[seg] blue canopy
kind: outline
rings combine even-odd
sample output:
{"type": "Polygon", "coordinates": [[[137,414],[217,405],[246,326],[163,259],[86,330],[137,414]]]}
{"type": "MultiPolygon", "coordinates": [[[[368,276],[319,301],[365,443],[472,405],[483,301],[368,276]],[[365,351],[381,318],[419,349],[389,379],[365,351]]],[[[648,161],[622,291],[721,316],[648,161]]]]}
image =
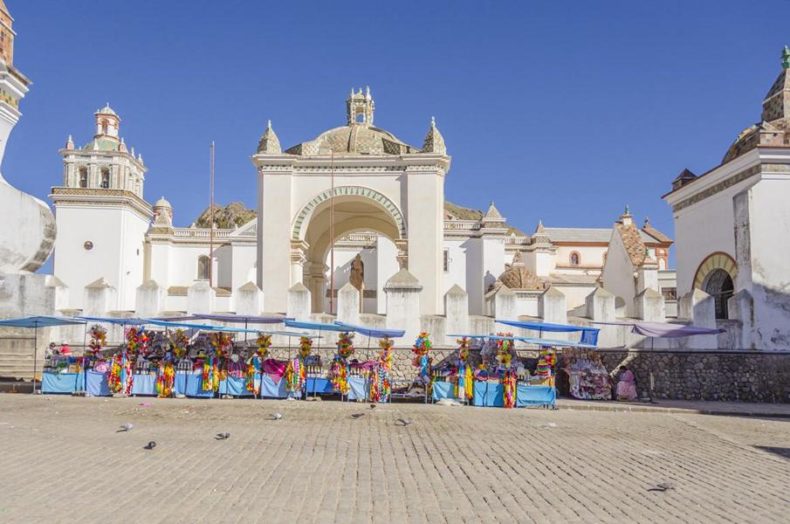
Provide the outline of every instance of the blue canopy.
{"type": "Polygon", "coordinates": [[[539,331],[554,332],[581,332],[580,344],[592,346],[597,346],[597,340],[600,329],[584,326],[534,322],[527,322],[508,320],[501,320],[497,319],[495,322],[524,329],[539,331]]]}
{"type": "Polygon", "coordinates": [[[349,331],[349,329],[341,327],[335,324],[328,324],[291,320],[289,319],[284,322],[285,326],[298,329],[303,329],[319,331],[334,331],[338,332],[349,331]]]}
{"type": "Polygon", "coordinates": [[[472,339],[505,340],[516,340],[531,344],[547,347],[572,347],[595,348],[596,346],[581,342],[576,342],[564,340],[558,340],[518,336],[489,335],[471,334],[449,334],[450,337],[464,337],[472,339]]]}
{"type": "Polygon", "coordinates": [[[338,321],[334,323],[347,331],[352,331],[369,337],[378,338],[399,338],[405,336],[405,330],[379,329],[353,325],[338,321]]]}
{"type": "Polygon", "coordinates": [[[106,317],[90,317],[82,316],[84,317],[77,317],[88,322],[93,322],[106,323],[118,325],[142,325],[146,323],[145,319],[135,318],[128,318],[106,317]]]}
{"type": "Polygon", "coordinates": [[[312,339],[316,339],[321,337],[311,335],[304,333],[289,331],[262,331],[258,332],[268,335],[273,335],[291,337],[303,337],[312,339]]]}
{"type": "Polygon", "coordinates": [[[144,323],[147,324],[164,327],[188,329],[210,331],[240,333],[257,333],[257,330],[230,327],[196,324],[184,322],[171,322],[154,319],[144,319],[144,323]]]}
{"type": "Polygon", "coordinates": [[[250,316],[230,314],[226,315],[210,314],[196,314],[189,317],[195,319],[210,320],[235,323],[254,324],[275,324],[282,323],[286,320],[293,320],[282,316],[250,316]]]}
{"type": "Polygon", "coordinates": [[[50,316],[30,316],[28,317],[16,318],[0,320],[0,327],[10,327],[33,328],[48,327],[68,325],[77,325],[86,324],[86,321],[78,318],[50,316]]]}

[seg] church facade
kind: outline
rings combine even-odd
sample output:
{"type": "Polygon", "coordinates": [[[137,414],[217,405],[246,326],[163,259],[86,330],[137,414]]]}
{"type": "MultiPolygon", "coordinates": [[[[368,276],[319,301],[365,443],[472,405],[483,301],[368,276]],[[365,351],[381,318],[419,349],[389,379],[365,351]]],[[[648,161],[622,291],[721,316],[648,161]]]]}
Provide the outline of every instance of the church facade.
{"type": "Polygon", "coordinates": [[[385,325],[394,303],[387,287],[393,277],[406,275],[417,292],[410,314],[428,318],[447,316],[447,294],[464,295],[464,315],[487,317],[498,315],[543,317],[542,297],[551,289],[551,296],[562,295],[562,315],[582,314],[588,296],[601,286],[615,290],[627,305],[621,313],[636,316],[635,299],[647,289],[664,300],[657,314],[662,318],[676,313],[674,273],[668,266],[671,239],[647,223],[638,228],[628,209],[608,228],[553,228],[539,223],[531,235],[509,224],[492,202],[484,212],[446,202],[444,192],[451,164],[445,141],[433,118],[420,148],[408,144],[374,124],[375,102],[369,90],[357,90],[346,97],[346,123],[285,150],[269,122],[252,159],[258,178],[257,218],[232,228],[176,227],[173,207],[163,196],[152,205],[143,196],[147,169],[141,156],[128,146],[120,132],[121,119],[109,105],[95,112],[95,135],[85,146],[77,147],[71,136],[60,153],[64,163],[62,184],[52,189],[59,233],[55,251],[55,275],[63,286],[62,308],[96,314],[119,312],[153,315],[187,312],[287,313],[298,317],[368,315],[367,321],[385,325]],[[350,282],[358,297],[351,307],[342,292],[350,282]]]}

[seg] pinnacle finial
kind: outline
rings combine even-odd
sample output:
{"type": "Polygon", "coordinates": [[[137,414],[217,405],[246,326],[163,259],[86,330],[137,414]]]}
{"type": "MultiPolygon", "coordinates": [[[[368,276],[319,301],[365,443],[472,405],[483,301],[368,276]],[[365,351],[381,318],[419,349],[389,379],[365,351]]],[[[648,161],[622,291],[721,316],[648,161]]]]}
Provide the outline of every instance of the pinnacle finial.
{"type": "Polygon", "coordinates": [[[271,130],[272,128],[272,123],[271,119],[267,119],[267,129],[271,130]]]}
{"type": "Polygon", "coordinates": [[[786,45],[785,45],[781,55],[782,61],[782,65],[783,69],[787,69],[790,68],[790,48],[786,45]]]}
{"type": "Polygon", "coordinates": [[[434,116],[432,116],[431,119],[431,127],[436,127],[436,121],[434,116]]]}
{"type": "Polygon", "coordinates": [[[625,206],[624,215],[630,215],[630,207],[627,203],[625,206]]]}

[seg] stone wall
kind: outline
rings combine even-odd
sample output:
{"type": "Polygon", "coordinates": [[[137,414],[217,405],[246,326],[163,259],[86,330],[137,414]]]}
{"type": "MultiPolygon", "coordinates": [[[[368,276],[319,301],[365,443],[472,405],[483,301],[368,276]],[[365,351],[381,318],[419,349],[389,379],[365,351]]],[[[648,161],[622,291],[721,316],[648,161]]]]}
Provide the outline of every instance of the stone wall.
{"type": "Polygon", "coordinates": [[[649,392],[651,371],[654,383],[653,399],[770,402],[790,402],[790,352],[708,351],[655,351],[599,350],[607,370],[613,371],[623,363],[635,373],[640,397],[649,392]]]}

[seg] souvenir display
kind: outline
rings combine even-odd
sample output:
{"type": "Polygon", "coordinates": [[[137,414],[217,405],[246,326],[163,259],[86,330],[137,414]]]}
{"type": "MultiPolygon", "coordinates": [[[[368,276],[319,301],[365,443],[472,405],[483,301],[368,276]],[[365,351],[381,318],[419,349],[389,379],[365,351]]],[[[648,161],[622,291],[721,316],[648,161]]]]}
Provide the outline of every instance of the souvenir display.
{"type": "Polygon", "coordinates": [[[430,384],[431,380],[431,358],[428,356],[432,346],[427,332],[421,332],[416,340],[412,350],[415,356],[412,362],[413,366],[419,369],[418,380],[424,384],[430,384]]]}
{"type": "Polygon", "coordinates": [[[593,400],[611,400],[612,396],[611,378],[603,365],[599,354],[593,351],[581,350],[566,350],[563,354],[565,369],[569,377],[571,396],[578,399],[593,400]]]}

